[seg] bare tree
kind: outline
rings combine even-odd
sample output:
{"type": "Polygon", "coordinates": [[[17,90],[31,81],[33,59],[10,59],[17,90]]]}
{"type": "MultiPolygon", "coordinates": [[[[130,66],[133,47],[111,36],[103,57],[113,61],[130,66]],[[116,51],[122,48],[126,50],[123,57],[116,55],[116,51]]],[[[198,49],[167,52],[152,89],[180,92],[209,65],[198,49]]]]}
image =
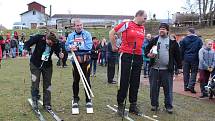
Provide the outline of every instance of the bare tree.
{"type": "Polygon", "coordinates": [[[210,26],[213,25],[213,21],[215,12],[215,9],[214,0],[197,0],[197,2],[199,9],[200,19],[201,23],[204,23],[210,26]]]}
{"type": "Polygon", "coordinates": [[[187,0],[186,0],[185,5],[186,6],[181,7],[185,12],[186,13],[190,13],[197,12],[197,8],[195,3],[193,2],[195,1],[187,0]]]}

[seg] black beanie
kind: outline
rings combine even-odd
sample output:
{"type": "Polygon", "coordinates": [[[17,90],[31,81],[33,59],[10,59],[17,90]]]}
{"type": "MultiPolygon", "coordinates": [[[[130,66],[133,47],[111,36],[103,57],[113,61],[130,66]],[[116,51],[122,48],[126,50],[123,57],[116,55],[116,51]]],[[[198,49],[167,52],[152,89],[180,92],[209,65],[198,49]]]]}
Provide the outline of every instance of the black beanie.
{"type": "Polygon", "coordinates": [[[161,28],[165,28],[168,32],[169,30],[169,25],[166,23],[161,23],[159,27],[159,29],[161,28]]]}

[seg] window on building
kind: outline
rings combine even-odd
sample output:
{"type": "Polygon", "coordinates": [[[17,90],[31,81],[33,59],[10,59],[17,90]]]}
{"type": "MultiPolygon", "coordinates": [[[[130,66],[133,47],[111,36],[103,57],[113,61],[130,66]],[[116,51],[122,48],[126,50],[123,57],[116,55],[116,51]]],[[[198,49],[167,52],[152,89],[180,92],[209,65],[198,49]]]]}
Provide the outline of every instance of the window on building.
{"type": "Polygon", "coordinates": [[[36,15],[36,11],[33,11],[33,15],[36,15]]]}
{"type": "Polygon", "coordinates": [[[40,25],[44,25],[44,23],[40,23],[40,25]]]}

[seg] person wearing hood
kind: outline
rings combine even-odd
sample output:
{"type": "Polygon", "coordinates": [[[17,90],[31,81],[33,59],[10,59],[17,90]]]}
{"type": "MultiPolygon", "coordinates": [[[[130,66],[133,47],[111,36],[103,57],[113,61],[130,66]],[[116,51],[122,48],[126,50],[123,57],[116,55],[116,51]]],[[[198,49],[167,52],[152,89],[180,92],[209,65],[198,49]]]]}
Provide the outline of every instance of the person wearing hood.
{"type": "Polygon", "coordinates": [[[195,33],[195,29],[193,28],[189,28],[188,31],[188,35],[179,43],[181,48],[181,55],[183,62],[183,71],[184,87],[184,91],[190,91],[192,93],[196,93],[195,89],[196,77],[197,76],[199,60],[198,55],[199,51],[202,47],[203,44],[201,38],[198,37],[195,33]]]}
{"type": "Polygon", "coordinates": [[[215,65],[215,53],[212,49],[212,40],[208,39],[206,39],[206,45],[199,50],[199,78],[200,84],[201,94],[200,98],[208,97],[208,94],[205,88],[205,86],[207,86],[210,75],[214,69],[215,65]]]}

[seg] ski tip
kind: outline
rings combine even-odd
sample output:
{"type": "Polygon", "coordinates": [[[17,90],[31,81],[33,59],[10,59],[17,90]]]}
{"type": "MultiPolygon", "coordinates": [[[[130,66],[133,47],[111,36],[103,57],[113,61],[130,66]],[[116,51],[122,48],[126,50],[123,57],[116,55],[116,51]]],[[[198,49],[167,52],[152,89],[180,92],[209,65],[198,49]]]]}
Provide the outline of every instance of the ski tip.
{"type": "Polygon", "coordinates": [[[93,110],[93,108],[87,108],[86,111],[87,109],[87,114],[91,114],[94,113],[93,110]]]}
{"type": "Polygon", "coordinates": [[[74,115],[78,115],[79,113],[79,109],[77,108],[72,108],[72,114],[74,115]]]}

